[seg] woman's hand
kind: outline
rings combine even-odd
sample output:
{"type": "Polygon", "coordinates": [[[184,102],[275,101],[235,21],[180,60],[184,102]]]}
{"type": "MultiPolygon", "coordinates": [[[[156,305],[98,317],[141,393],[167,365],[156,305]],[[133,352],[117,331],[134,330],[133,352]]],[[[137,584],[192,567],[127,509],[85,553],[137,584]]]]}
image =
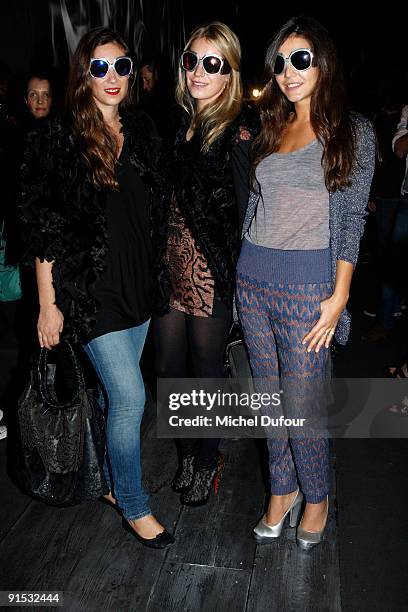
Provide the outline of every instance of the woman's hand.
{"type": "Polygon", "coordinates": [[[302,340],[303,345],[308,344],[307,351],[315,350],[317,353],[324,346],[328,349],[333,338],[338,321],[342,312],[346,305],[347,300],[339,299],[333,295],[332,296],[324,300],[320,303],[321,316],[315,325],[306,336],[302,340]]]}
{"type": "Polygon", "coordinates": [[[36,273],[39,297],[40,311],[37,326],[38,337],[40,346],[50,349],[60,343],[60,334],[63,330],[64,318],[62,313],[55,304],[56,298],[53,282],[52,271],[54,263],[36,258],[36,273]]]}
{"type": "Polygon", "coordinates": [[[38,321],[37,328],[39,343],[42,348],[44,347],[50,349],[60,343],[60,334],[63,330],[64,316],[55,304],[49,304],[51,305],[41,306],[38,321]]]}

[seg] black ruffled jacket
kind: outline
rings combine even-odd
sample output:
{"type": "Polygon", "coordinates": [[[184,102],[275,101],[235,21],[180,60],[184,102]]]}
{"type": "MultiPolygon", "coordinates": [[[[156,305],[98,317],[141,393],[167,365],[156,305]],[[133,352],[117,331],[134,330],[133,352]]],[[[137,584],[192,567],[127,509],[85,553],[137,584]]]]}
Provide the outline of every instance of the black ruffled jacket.
{"type": "MultiPolygon", "coordinates": [[[[92,183],[79,149],[69,130],[60,119],[54,119],[41,130],[29,132],[22,168],[22,195],[19,207],[25,251],[23,255],[23,262],[33,264],[35,256],[41,260],[54,261],[53,276],[57,304],[65,318],[63,335],[74,341],[84,341],[94,325],[98,305],[88,291],[103,272],[108,246],[105,210],[107,191],[99,190],[92,183]]],[[[121,116],[124,136],[128,144],[130,161],[150,190],[152,209],[155,205],[160,187],[160,180],[155,168],[160,149],[160,142],[151,119],[140,111],[121,111],[121,116]]]]}
{"type": "Polygon", "coordinates": [[[246,108],[214,143],[206,155],[201,152],[201,139],[199,133],[185,146],[185,137],[189,124],[187,113],[179,111],[176,134],[170,145],[165,146],[161,158],[160,170],[166,181],[167,193],[155,211],[153,222],[154,249],[156,254],[155,271],[157,282],[157,311],[160,316],[169,311],[169,300],[171,292],[171,281],[166,259],[166,250],[168,230],[168,216],[171,198],[174,193],[179,209],[183,215],[197,245],[205,257],[214,279],[216,291],[226,306],[231,307],[235,280],[235,270],[240,248],[240,233],[249,193],[248,177],[250,140],[256,129],[256,121],[253,113],[246,108]]]}

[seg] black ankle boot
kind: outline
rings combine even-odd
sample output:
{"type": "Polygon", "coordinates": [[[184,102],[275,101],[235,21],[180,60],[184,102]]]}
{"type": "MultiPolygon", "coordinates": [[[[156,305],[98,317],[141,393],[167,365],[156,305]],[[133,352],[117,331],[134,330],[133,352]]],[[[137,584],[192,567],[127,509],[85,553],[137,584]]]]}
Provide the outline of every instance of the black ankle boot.
{"type": "Polygon", "coordinates": [[[171,483],[171,487],[174,491],[178,493],[182,493],[188,490],[191,485],[193,481],[194,470],[194,466],[196,458],[195,455],[187,454],[182,456],[179,466],[174,478],[171,483]]]}
{"type": "Polygon", "coordinates": [[[219,454],[216,467],[204,466],[198,466],[195,471],[192,483],[189,489],[181,495],[180,500],[182,504],[190,506],[198,506],[206,504],[209,498],[212,484],[214,483],[214,491],[217,495],[222,470],[224,466],[224,458],[219,454]]]}

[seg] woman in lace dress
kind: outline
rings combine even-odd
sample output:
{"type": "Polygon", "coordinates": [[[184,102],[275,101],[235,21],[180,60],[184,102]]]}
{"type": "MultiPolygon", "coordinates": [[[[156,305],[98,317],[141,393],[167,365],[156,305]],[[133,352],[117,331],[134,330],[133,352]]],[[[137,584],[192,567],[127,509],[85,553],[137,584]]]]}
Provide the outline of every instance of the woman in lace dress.
{"type": "MultiPolygon", "coordinates": [[[[157,240],[158,315],[155,320],[155,331],[158,377],[182,378],[187,375],[186,358],[191,353],[193,374],[198,378],[223,378],[223,358],[231,320],[235,270],[240,242],[240,228],[248,194],[248,150],[251,135],[242,108],[242,88],[240,72],[240,46],[236,35],[224,24],[216,22],[193,31],[181,56],[176,98],[179,106],[175,135],[164,156],[165,170],[170,187],[166,205],[155,225],[157,240]]],[[[207,502],[213,480],[218,481],[223,461],[218,452],[219,439],[180,439],[180,464],[172,484],[173,490],[180,492],[182,504],[199,505],[207,502]]]]}

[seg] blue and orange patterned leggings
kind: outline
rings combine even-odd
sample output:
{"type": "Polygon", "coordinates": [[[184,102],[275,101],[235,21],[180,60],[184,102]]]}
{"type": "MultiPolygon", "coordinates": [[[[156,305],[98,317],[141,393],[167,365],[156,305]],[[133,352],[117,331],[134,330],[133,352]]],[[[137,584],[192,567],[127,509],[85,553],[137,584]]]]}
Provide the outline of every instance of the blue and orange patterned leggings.
{"type": "MultiPolygon", "coordinates": [[[[261,282],[237,273],[237,309],[249,355],[250,362],[254,378],[291,380],[292,397],[288,398],[292,414],[288,414],[285,406],[286,416],[312,415],[320,390],[315,387],[325,380],[328,364],[329,350],[324,347],[317,353],[312,350],[309,354],[301,341],[320,317],[320,302],[332,294],[331,283],[291,284],[261,282]]],[[[278,495],[286,494],[296,490],[299,485],[308,503],[319,503],[325,499],[329,491],[329,440],[323,437],[297,436],[290,437],[285,433],[283,437],[268,437],[269,464],[271,493],[278,495]]]]}

